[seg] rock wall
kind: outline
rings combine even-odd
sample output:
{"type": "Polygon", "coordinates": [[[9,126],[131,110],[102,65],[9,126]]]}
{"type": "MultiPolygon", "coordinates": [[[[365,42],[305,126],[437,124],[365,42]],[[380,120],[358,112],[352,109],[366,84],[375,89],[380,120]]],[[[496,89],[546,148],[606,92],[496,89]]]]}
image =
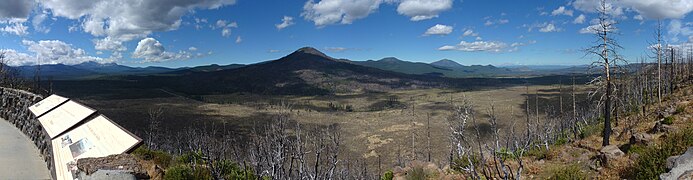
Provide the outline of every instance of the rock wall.
{"type": "MultiPolygon", "coordinates": [[[[42,127],[36,117],[29,111],[29,107],[43,99],[43,97],[26,91],[0,87],[0,118],[7,120],[20,130],[33,141],[35,145],[42,155],[50,172],[54,172],[53,158],[51,140],[47,133],[42,127]]],[[[51,176],[55,176],[52,173],[51,176]]]]}

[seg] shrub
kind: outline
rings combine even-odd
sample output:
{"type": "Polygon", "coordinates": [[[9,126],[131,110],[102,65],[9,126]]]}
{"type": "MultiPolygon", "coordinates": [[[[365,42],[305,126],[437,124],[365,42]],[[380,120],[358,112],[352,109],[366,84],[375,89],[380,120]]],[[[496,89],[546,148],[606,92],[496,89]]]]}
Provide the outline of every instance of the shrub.
{"type": "Polygon", "coordinates": [[[685,111],[685,106],[678,106],[676,109],[675,114],[679,114],[685,111]]]}
{"type": "Polygon", "coordinates": [[[588,125],[580,129],[579,137],[582,139],[586,138],[592,135],[600,133],[603,131],[603,118],[601,118],[599,119],[600,123],[592,125],[588,125]]]}
{"type": "Polygon", "coordinates": [[[146,160],[150,160],[152,161],[163,168],[167,168],[171,163],[172,158],[173,159],[171,155],[163,151],[157,150],[151,150],[144,146],[141,146],[135,150],[132,154],[141,159],[146,160]]]}
{"type": "Polygon", "coordinates": [[[693,129],[688,128],[684,130],[674,133],[666,137],[660,145],[649,146],[644,148],[638,152],[640,155],[633,167],[628,173],[629,179],[658,179],[660,173],[666,173],[666,159],[671,156],[683,154],[689,146],[693,146],[693,129]]]}
{"type": "Polygon", "coordinates": [[[668,125],[672,125],[673,123],[674,118],[671,116],[667,117],[665,117],[662,122],[664,124],[668,125]]]}
{"type": "Polygon", "coordinates": [[[585,173],[581,171],[580,167],[576,165],[568,165],[554,170],[552,174],[554,174],[548,179],[555,180],[582,180],[587,179],[587,177],[585,173]]]}
{"type": "MultiPolygon", "coordinates": [[[[452,163],[451,168],[452,169],[459,172],[462,172],[464,168],[466,168],[470,166],[469,159],[465,156],[463,157],[454,159],[452,163]]],[[[471,155],[471,160],[475,165],[475,166],[479,164],[480,162],[480,160],[477,155],[471,155]]]]}
{"type": "Polygon", "coordinates": [[[381,180],[393,180],[394,177],[394,173],[392,171],[388,171],[386,172],[385,172],[383,176],[382,175],[381,180]]]}
{"type": "Polygon", "coordinates": [[[526,156],[533,157],[535,157],[537,160],[542,159],[548,159],[549,155],[549,151],[542,147],[534,147],[536,148],[531,148],[528,152],[527,150],[526,156]]]}
{"type": "Polygon", "coordinates": [[[192,168],[186,165],[181,164],[169,168],[165,170],[164,179],[167,180],[186,180],[193,179],[195,178],[194,173],[192,168]]]}
{"type": "Polygon", "coordinates": [[[419,167],[421,166],[417,167],[412,167],[412,168],[407,174],[406,179],[411,180],[422,180],[426,179],[426,174],[424,171],[423,167],[419,167]]]}

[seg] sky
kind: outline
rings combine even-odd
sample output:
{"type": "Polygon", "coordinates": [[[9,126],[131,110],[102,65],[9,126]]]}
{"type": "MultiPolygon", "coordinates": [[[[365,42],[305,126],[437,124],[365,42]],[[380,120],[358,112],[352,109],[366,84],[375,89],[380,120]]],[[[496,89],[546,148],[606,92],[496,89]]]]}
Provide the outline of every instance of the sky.
{"type": "MultiPolygon", "coordinates": [[[[333,57],[361,61],[389,57],[418,62],[431,62],[443,59],[450,59],[465,65],[571,65],[589,64],[595,59],[582,51],[596,40],[588,27],[596,23],[598,0],[327,0],[15,0],[0,0],[0,48],[10,65],[57,64],[75,64],[91,61],[141,67],[147,66],[188,67],[211,64],[248,64],[277,59],[305,46],[314,47],[333,57]]],[[[693,0],[609,0],[608,5],[609,18],[618,22],[615,38],[623,48],[618,52],[630,62],[640,62],[637,58],[650,56],[649,44],[655,41],[654,31],[660,21],[664,43],[675,45],[693,45],[693,22],[689,14],[693,9],[693,0]]]]}

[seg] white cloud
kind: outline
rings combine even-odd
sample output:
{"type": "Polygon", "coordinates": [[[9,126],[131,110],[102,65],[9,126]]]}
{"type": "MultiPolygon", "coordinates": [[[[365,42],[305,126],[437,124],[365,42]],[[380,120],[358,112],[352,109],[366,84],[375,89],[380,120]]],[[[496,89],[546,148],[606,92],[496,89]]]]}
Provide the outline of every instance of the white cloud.
{"type": "Polygon", "coordinates": [[[191,51],[196,51],[199,49],[195,47],[189,47],[188,50],[191,51]]]}
{"type": "Polygon", "coordinates": [[[32,16],[32,22],[31,20],[34,30],[39,32],[48,33],[51,29],[47,27],[42,26],[41,24],[45,21],[48,16],[45,11],[32,16]]]}
{"type": "Polygon", "coordinates": [[[633,19],[643,21],[644,19],[644,17],[642,15],[638,14],[639,15],[635,15],[633,18],[633,19]]]}
{"type": "Polygon", "coordinates": [[[546,22],[542,23],[535,23],[531,25],[526,24],[522,26],[528,28],[528,32],[532,32],[533,30],[538,28],[538,31],[541,32],[559,32],[563,30],[563,29],[556,26],[553,22],[549,23],[550,22],[546,22]]]}
{"type": "Polygon", "coordinates": [[[222,36],[225,37],[229,37],[231,34],[231,30],[227,28],[224,28],[222,31],[222,36]]]}
{"type": "MultiPolygon", "coordinates": [[[[601,26],[599,23],[599,19],[593,19],[590,21],[590,25],[586,27],[580,29],[578,32],[582,34],[593,34],[597,32],[597,30],[601,30],[602,27],[601,26]]],[[[619,30],[612,26],[611,29],[607,30],[613,32],[619,30]]],[[[613,20],[607,20],[607,23],[615,23],[615,21],[613,20]]]]}
{"type": "Polygon", "coordinates": [[[539,30],[541,32],[557,32],[561,31],[561,29],[556,27],[555,26],[553,23],[548,23],[550,24],[546,24],[543,28],[542,26],[539,30]]]}
{"type": "Polygon", "coordinates": [[[5,58],[5,64],[12,66],[18,66],[35,64],[36,62],[35,58],[28,54],[19,52],[13,49],[0,49],[0,54],[3,54],[5,58]]]}
{"type": "Polygon", "coordinates": [[[231,33],[231,28],[237,28],[238,26],[239,25],[235,22],[231,22],[224,20],[219,20],[216,22],[216,26],[213,26],[212,29],[220,28],[222,29],[221,33],[223,37],[230,37],[231,33]]]}
{"type": "Polygon", "coordinates": [[[469,36],[478,36],[478,33],[475,32],[471,29],[466,29],[463,34],[462,36],[464,37],[469,36]]]}
{"type": "Polygon", "coordinates": [[[424,34],[424,36],[435,35],[447,35],[453,32],[453,28],[454,27],[440,24],[436,24],[428,29],[424,34]]]}
{"type": "Polygon", "coordinates": [[[294,24],[293,19],[293,17],[288,16],[284,16],[282,19],[282,23],[278,24],[275,25],[278,30],[281,30],[290,26],[294,24]]]}
{"type": "Polygon", "coordinates": [[[580,15],[574,19],[573,24],[581,24],[585,22],[586,18],[587,17],[583,14],[580,15]]]}
{"type": "Polygon", "coordinates": [[[438,17],[441,12],[451,9],[453,4],[453,0],[402,0],[402,2],[398,5],[397,10],[398,13],[407,16],[409,16],[411,21],[418,21],[430,19],[438,17]]]}
{"type": "Polygon", "coordinates": [[[240,43],[243,41],[241,37],[242,36],[237,36],[236,41],[235,39],[235,43],[239,44],[240,43]]]}
{"type": "Polygon", "coordinates": [[[496,24],[501,25],[501,24],[505,24],[509,23],[509,20],[507,19],[502,19],[494,20],[488,19],[491,17],[488,17],[484,19],[487,19],[484,24],[486,26],[491,26],[496,24]]]}
{"type": "Polygon", "coordinates": [[[384,3],[391,4],[397,4],[397,10],[398,14],[410,17],[410,21],[418,21],[430,19],[438,17],[441,12],[451,9],[454,0],[317,0],[308,0],[304,5],[301,17],[313,22],[316,26],[321,27],[328,25],[340,23],[341,24],[351,24],[353,21],[364,18],[379,9],[380,5],[384,3]]]}
{"type": "Polygon", "coordinates": [[[23,24],[25,23],[21,22],[10,22],[10,24],[2,28],[0,28],[0,32],[1,31],[5,33],[8,33],[20,36],[23,36],[28,34],[28,27],[23,24]]]}
{"type": "Polygon", "coordinates": [[[367,17],[371,13],[378,9],[383,0],[322,0],[316,3],[312,0],[308,0],[304,5],[302,14],[300,15],[307,20],[313,21],[316,26],[323,26],[337,23],[346,24],[350,24],[355,20],[367,17]]]}
{"type": "Polygon", "coordinates": [[[673,42],[677,42],[679,40],[679,36],[683,36],[688,37],[692,35],[693,35],[693,27],[689,26],[689,24],[684,24],[679,20],[674,19],[676,20],[671,20],[668,26],[667,27],[668,34],[672,40],[673,42]]]}
{"type": "Polygon", "coordinates": [[[123,44],[123,42],[112,38],[111,37],[107,37],[103,39],[96,39],[92,40],[95,45],[95,49],[98,50],[118,51],[126,51],[127,49],[123,44]]]}
{"type": "Polygon", "coordinates": [[[172,52],[166,51],[162,43],[157,40],[153,38],[145,38],[140,41],[137,46],[135,50],[132,54],[133,58],[145,59],[141,62],[161,62],[175,60],[181,60],[192,59],[190,58],[205,56],[199,53],[195,55],[187,51],[172,52]]]}
{"type": "Polygon", "coordinates": [[[41,0],[41,7],[50,12],[54,17],[62,17],[73,20],[83,21],[82,28],[85,32],[97,37],[107,37],[122,42],[127,42],[138,38],[142,38],[147,36],[154,32],[169,31],[178,29],[182,23],[181,17],[198,9],[214,9],[228,5],[235,4],[236,0],[206,0],[202,1],[190,0],[148,0],[144,1],[138,0],[120,0],[116,1],[94,0],[41,0]]]}
{"type": "MultiPolygon", "coordinates": [[[[622,15],[624,9],[631,9],[639,13],[643,17],[647,19],[668,19],[666,18],[678,19],[684,17],[693,10],[693,1],[689,0],[621,0],[619,1],[614,1],[608,4],[608,8],[611,15],[618,16],[622,15]]],[[[577,9],[586,12],[594,12],[599,5],[599,0],[576,0],[571,4],[577,9]]]]}
{"type": "Polygon", "coordinates": [[[342,52],[348,50],[349,50],[349,48],[339,47],[327,47],[325,48],[324,49],[324,50],[332,52],[342,52]]]}
{"type": "Polygon", "coordinates": [[[0,7],[0,19],[15,19],[13,18],[22,19],[27,19],[34,5],[34,0],[3,0],[0,4],[2,4],[0,7]]]}
{"type": "Polygon", "coordinates": [[[476,52],[482,52],[480,51],[489,52],[502,52],[507,50],[508,46],[506,43],[495,41],[480,41],[470,42],[462,41],[458,44],[453,46],[449,45],[441,46],[443,47],[438,48],[438,50],[445,51],[449,51],[456,50],[454,51],[476,52]]]}
{"type": "Polygon", "coordinates": [[[560,6],[560,7],[552,11],[551,15],[554,16],[560,15],[573,16],[573,10],[566,9],[566,7],[564,6],[560,6]]]}
{"type": "MultiPolygon", "coordinates": [[[[78,48],[73,48],[71,44],[68,44],[61,41],[55,40],[43,40],[36,42],[27,40],[23,40],[22,43],[23,45],[27,46],[28,51],[33,52],[37,58],[41,61],[41,64],[66,64],[70,65],[73,64],[77,64],[90,61],[103,62],[104,59],[87,55],[86,51],[82,49],[78,48]]],[[[31,62],[27,64],[32,64],[31,62]]]]}

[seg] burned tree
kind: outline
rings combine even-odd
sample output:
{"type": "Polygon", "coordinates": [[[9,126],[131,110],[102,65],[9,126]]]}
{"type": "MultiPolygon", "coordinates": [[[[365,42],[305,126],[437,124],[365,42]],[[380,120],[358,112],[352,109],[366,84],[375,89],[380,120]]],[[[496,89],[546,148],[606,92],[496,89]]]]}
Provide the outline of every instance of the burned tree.
{"type": "Polygon", "coordinates": [[[594,79],[592,82],[598,85],[598,92],[601,91],[600,104],[603,105],[604,129],[603,134],[603,146],[609,145],[609,137],[611,133],[611,121],[612,86],[613,78],[612,74],[616,70],[618,62],[624,60],[618,55],[617,50],[622,48],[613,37],[617,30],[615,26],[617,22],[611,18],[608,12],[608,6],[605,0],[600,0],[600,7],[596,10],[599,12],[598,23],[594,26],[590,26],[590,29],[594,34],[596,38],[595,45],[590,47],[585,50],[588,56],[590,53],[598,58],[592,63],[592,67],[596,67],[601,69],[602,75],[594,79]]]}

